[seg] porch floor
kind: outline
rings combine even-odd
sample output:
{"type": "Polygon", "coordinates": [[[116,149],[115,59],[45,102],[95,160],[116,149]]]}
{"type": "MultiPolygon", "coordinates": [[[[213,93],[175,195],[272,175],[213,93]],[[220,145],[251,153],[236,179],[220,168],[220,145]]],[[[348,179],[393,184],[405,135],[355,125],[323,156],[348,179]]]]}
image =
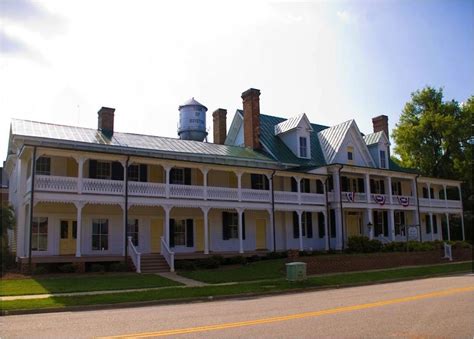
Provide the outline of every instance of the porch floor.
{"type": "MultiPolygon", "coordinates": [[[[53,256],[33,256],[31,259],[32,263],[65,263],[88,262],[104,262],[123,261],[125,256],[112,255],[102,256],[84,255],[80,257],[77,257],[73,255],[57,255],[53,256]]],[[[19,257],[17,261],[21,264],[30,262],[28,257],[19,257]]]]}
{"type": "Polygon", "coordinates": [[[258,256],[263,256],[269,253],[269,250],[258,250],[256,251],[247,251],[243,253],[239,253],[238,251],[210,251],[209,254],[204,254],[204,252],[182,253],[175,253],[175,260],[194,259],[207,258],[214,255],[218,255],[224,257],[231,257],[238,256],[249,257],[257,255],[258,256]]]}

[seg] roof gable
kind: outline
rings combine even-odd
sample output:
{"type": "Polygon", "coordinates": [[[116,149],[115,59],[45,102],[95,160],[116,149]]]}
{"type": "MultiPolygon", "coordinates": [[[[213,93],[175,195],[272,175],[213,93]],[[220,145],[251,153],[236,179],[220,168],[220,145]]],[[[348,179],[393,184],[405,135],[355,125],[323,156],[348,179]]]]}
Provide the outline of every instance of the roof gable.
{"type": "Polygon", "coordinates": [[[369,146],[380,143],[381,141],[387,143],[389,143],[387,136],[386,136],[384,131],[378,131],[380,132],[371,133],[364,136],[363,137],[364,140],[367,145],[369,146]]]}
{"type": "Polygon", "coordinates": [[[305,113],[303,113],[295,117],[290,118],[276,125],[275,126],[275,135],[277,135],[285,133],[297,128],[305,128],[309,131],[313,132],[313,129],[310,122],[305,113]]]}

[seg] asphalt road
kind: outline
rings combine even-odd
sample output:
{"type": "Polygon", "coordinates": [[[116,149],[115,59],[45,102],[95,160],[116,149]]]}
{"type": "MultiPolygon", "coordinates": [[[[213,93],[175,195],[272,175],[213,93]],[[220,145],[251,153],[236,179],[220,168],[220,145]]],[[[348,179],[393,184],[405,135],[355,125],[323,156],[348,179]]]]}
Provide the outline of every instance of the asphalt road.
{"type": "Polygon", "coordinates": [[[435,278],[412,281],[342,289],[233,300],[174,305],[95,311],[71,312],[1,317],[1,338],[78,337],[118,336],[151,337],[173,335],[208,338],[224,338],[231,337],[254,338],[357,337],[437,337],[474,338],[474,274],[459,276],[435,278]]]}

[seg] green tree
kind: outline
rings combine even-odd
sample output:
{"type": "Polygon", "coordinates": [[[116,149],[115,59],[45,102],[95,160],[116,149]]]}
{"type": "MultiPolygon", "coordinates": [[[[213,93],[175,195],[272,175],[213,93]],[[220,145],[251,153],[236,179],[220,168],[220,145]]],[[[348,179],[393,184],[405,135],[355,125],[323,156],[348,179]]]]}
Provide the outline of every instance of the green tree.
{"type": "MultiPolygon", "coordinates": [[[[465,211],[470,211],[472,207],[473,178],[472,171],[472,161],[474,142],[473,134],[474,96],[470,97],[465,103],[461,104],[454,100],[444,101],[443,90],[430,87],[426,87],[411,94],[411,101],[406,103],[399,121],[393,131],[392,136],[396,144],[394,150],[397,155],[402,166],[416,169],[424,176],[448,178],[463,181],[463,201],[465,211]]],[[[466,215],[466,225],[470,225],[471,215],[466,215]]]]}

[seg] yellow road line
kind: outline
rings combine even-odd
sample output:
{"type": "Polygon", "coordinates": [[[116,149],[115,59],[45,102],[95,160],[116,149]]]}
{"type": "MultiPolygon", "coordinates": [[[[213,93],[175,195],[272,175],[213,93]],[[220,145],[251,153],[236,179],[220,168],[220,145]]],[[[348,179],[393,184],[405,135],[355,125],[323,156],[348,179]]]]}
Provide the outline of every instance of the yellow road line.
{"type": "Polygon", "coordinates": [[[474,286],[468,286],[470,287],[448,289],[425,294],[424,294],[369,303],[350,306],[346,306],[316,311],[300,313],[290,315],[273,317],[246,321],[218,324],[178,329],[155,331],[157,332],[147,332],[117,336],[103,337],[106,338],[140,338],[164,336],[201,332],[248,326],[286,321],[297,319],[347,312],[372,308],[401,303],[436,297],[440,297],[465,292],[474,291],[474,286]]]}

